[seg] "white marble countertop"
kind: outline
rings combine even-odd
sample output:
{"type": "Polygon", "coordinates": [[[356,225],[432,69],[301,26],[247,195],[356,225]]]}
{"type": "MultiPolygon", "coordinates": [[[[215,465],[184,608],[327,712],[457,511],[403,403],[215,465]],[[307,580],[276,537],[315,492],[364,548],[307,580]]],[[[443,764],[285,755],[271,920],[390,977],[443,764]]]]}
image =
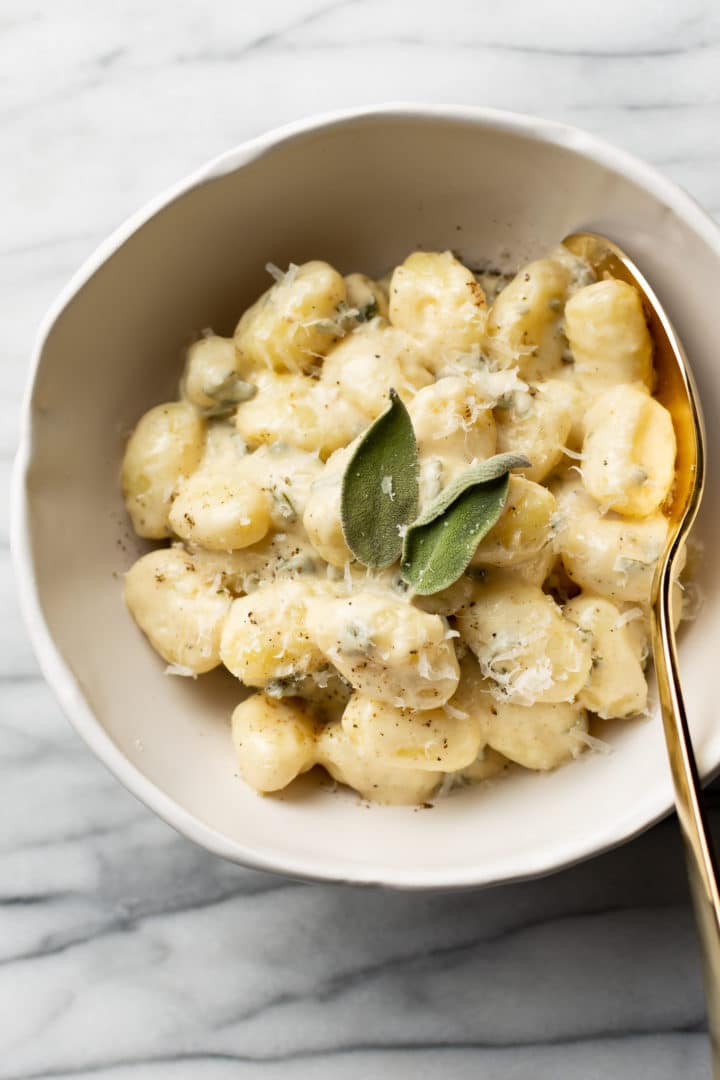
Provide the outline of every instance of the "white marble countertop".
{"type": "Polygon", "coordinates": [[[0,972],[0,1080],[90,1077],[108,1080],[221,1080],[227,1078],[430,1078],[438,1074],[488,1080],[699,1080],[709,1069],[694,935],[674,822],[667,822],[624,849],[544,881],[463,896],[407,895],[293,883],[226,865],[183,841],[122,789],[73,734],[42,681],[17,613],[11,577],[6,497],[30,341],[45,307],[86,254],[136,206],[211,156],[272,125],[329,108],[398,99],[479,103],[538,113],[579,124],[644,156],[689,189],[711,212],[720,213],[720,10],[711,0],[608,0],[603,4],[410,0],[119,0],[104,2],[4,0],[0,6],[0,121],[2,133],[0,283],[3,300],[0,395],[0,972]]]}

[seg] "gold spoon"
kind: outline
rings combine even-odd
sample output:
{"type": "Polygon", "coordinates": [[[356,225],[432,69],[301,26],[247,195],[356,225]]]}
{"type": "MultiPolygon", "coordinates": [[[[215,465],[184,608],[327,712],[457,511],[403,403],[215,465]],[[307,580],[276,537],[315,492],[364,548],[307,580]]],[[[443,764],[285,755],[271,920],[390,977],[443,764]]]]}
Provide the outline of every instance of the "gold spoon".
{"type": "Polygon", "coordinates": [[[679,680],[675,635],[671,616],[672,584],[686,538],[697,513],[704,485],[705,436],[697,392],[684,350],[667,316],[651,287],[627,255],[607,238],[591,233],[576,233],[565,238],[563,245],[589,263],[599,278],[610,277],[630,282],[640,292],[654,346],[654,361],[657,374],[656,396],[671,413],[677,438],[676,480],[667,514],[670,524],[666,546],[655,573],[652,592],[652,630],[654,662],[663,724],[675,794],[676,809],[685,846],[687,866],[697,925],[701,942],[714,1078],[720,1080],[720,904],[716,863],[702,804],[701,787],[691,742],[679,680]]]}

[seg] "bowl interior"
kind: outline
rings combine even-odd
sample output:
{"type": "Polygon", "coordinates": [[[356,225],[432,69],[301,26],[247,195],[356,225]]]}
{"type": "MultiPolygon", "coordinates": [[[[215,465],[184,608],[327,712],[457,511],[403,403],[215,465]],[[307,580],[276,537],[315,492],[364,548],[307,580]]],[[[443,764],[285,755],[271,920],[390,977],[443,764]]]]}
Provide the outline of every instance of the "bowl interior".
{"type": "MultiPolygon", "coordinates": [[[[500,121],[390,113],[344,119],[254,149],[245,163],[193,185],[135,230],[70,298],[44,340],[31,405],[29,462],[25,478],[27,542],[26,594],[38,597],[50,639],[30,614],[44,667],[83,735],[130,787],[176,825],[208,846],[239,860],[307,875],[417,886],[477,884],[543,872],[630,836],[668,807],[671,797],[659,720],[618,724],[607,734],[616,752],[590,755],[550,776],[519,772],[507,780],[456,793],[431,809],[365,807],[357,798],[306,780],[280,797],[259,798],[238,778],[227,725],[238,696],[237,683],[219,671],[196,681],[168,677],[123,608],[121,577],[143,547],[128,531],[117,480],[124,439],[143,410],[175,394],[183,346],[205,326],[229,334],[242,310],[269,283],[263,264],[325,258],[339,268],[380,274],[415,248],[454,249],[469,263],[511,267],[552,247],[567,233],[589,227],[614,237],[633,255],[665,304],[683,339],[699,383],[706,417],[720,413],[720,381],[715,372],[715,288],[720,263],[710,228],[690,221],[690,204],[650,190],[612,165],[585,155],[581,136],[546,141],[524,126],[500,121]]],[[[706,601],[697,619],[684,629],[681,650],[687,705],[703,770],[715,769],[720,761],[720,734],[713,722],[712,665],[720,638],[720,606],[713,603],[719,562],[710,543],[698,570],[706,601]]],[[[709,485],[696,535],[710,537],[719,524],[713,465],[720,461],[718,425],[709,425],[709,485]]]]}

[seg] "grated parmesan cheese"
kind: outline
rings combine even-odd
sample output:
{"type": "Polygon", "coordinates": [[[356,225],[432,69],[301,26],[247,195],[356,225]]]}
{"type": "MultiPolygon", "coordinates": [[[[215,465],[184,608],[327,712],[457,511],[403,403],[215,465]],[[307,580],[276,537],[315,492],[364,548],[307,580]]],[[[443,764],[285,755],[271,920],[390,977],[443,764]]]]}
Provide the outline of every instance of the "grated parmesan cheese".
{"type": "Polygon", "coordinates": [[[382,477],[381,484],[381,491],[390,498],[391,502],[395,500],[395,494],[393,486],[392,475],[386,475],[382,477]]]}
{"type": "Polygon", "coordinates": [[[466,711],[459,709],[448,702],[445,704],[444,709],[447,715],[454,719],[461,720],[469,718],[469,714],[466,711]]]}
{"type": "Polygon", "coordinates": [[[299,270],[299,266],[291,262],[287,272],[283,272],[276,264],[269,262],[264,267],[277,284],[289,286],[293,284],[299,270]]]}
{"type": "MultiPolygon", "coordinates": [[[[170,676],[189,677],[195,679],[197,678],[197,674],[192,668],[177,664],[168,664],[165,668],[163,674],[170,676]]],[[[203,650],[203,655],[207,655],[207,650],[203,650]]]]}
{"type": "Polygon", "coordinates": [[[624,626],[628,623],[637,619],[644,619],[645,613],[641,607],[634,606],[619,614],[617,619],[615,622],[615,627],[620,628],[624,626]]]}
{"type": "Polygon", "coordinates": [[[577,728],[570,731],[569,734],[592,751],[604,754],[610,754],[614,752],[613,747],[608,742],[581,729],[577,728]]]}
{"type": "Polygon", "coordinates": [[[529,388],[528,383],[520,378],[517,367],[512,367],[497,371],[481,370],[473,374],[472,379],[478,391],[488,403],[488,407],[493,408],[497,407],[503,399],[511,398],[517,393],[527,392],[529,388]]]}
{"type": "Polygon", "coordinates": [[[561,446],[560,449],[563,454],[572,459],[579,461],[585,460],[586,456],[582,453],[573,450],[565,446],[561,446]]]}

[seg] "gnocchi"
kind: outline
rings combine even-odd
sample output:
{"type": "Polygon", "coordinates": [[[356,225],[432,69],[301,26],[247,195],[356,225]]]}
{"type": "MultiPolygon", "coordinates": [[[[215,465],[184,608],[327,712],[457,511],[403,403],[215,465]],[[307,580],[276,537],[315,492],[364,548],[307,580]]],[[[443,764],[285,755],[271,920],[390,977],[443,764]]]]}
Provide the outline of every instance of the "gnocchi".
{"type": "Polygon", "coordinates": [[[435,772],[454,772],[470,766],[477,758],[484,743],[482,728],[476,718],[457,710],[450,712],[442,708],[420,711],[391,705],[353,693],[342,717],[342,726],[349,739],[366,759],[376,757],[382,764],[402,768],[420,768],[435,772]]]}
{"type": "Polygon", "coordinates": [[[420,500],[423,505],[429,503],[440,490],[473,462],[486,459],[494,454],[496,446],[496,433],[491,400],[479,380],[470,376],[448,376],[420,389],[410,402],[408,409],[416,437],[419,460],[420,500]]]}
{"type": "Polygon", "coordinates": [[[633,517],[645,518],[658,509],[668,496],[674,480],[676,441],[672,420],[668,411],[658,401],[632,386],[619,386],[599,394],[585,417],[582,475],[585,488],[604,510],[611,510],[633,517]]]}
{"type": "Polygon", "coordinates": [[[122,464],[122,487],[127,511],[137,536],[150,539],[162,539],[169,535],[169,515],[177,484],[193,472],[201,460],[204,447],[205,424],[190,403],[176,402],[154,407],[143,416],[129,439],[122,464]]]}
{"type": "Polygon", "coordinates": [[[255,448],[264,444],[288,443],[299,449],[317,453],[324,458],[337,449],[343,447],[366,426],[367,418],[337,387],[319,382],[303,374],[283,373],[278,374],[264,373],[256,376],[257,393],[237,409],[235,422],[238,432],[250,448],[255,448]]]}
{"type": "Polygon", "coordinates": [[[323,559],[329,564],[336,567],[342,567],[351,562],[353,557],[344,537],[341,519],[341,483],[343,474],[353,448],[349,447],[337,451],[329,458],[322,473],[312,486],[303,517],[303,525],[312,544],[323,559]]]}
{"type": "Polygon", "coordinates": [[[549,547],[552,539],[552,522],[556,507],[555,498],[548,489],[521,476],[511,475],[509,483],[509,492],[501,517],[477,547],[472,561],[473,565],[507,567],[533,560],[549,547]]]}
{"type": "Polygon", "coordinates": [[[626,619],[614,604],[604,598],[583,594],[571,600],[565,607],[565,614],[591,640],[592,656],[592,668],[587,682],[578,696],[579,702],[602,718],[624,717],[644,712],[647,705],[647,684],[637,647],[626,619]]]}
{"type": "Polygon", "coordinates": [[[451,364],[456,355],[481,347],[487,320],[487,301],[483,290],[471,271],[449,252],[415,252],[394,270],[390,284],[389,318],[393,325],[405,331],[421,343],[433,371],[440,373],[451,364]]]}
{"type": "Polygon", "coordinates": [[[459,672],[456,654],[441,617],[417,609],[398,597],[381,592],[360,591],[348,597],[317,597],[308,606],[305,624],[309,636],[327,659],[354,688],[374,699],[415,709],[428,709],[445,703],[457,688],[459,672]]]}
{"type": "MultiPolygon", "coordinates": [[[[654,396],[653,347],[639,294],[627,282],[596,279],[591,266],[562,247],[508,275],[492,270],[477,274],[450,251],[414,252],[380,280],[315,260],[282,271],[268,263],[274,282],[240,317],[232,338],[206,331],[187,349],[178,400],[157,406],[141,417],[126,446],[121,490],[136,535],[165,544],[139,558],[124,579],[126,607],[170,674],[199,676],[221,665],[246,689],[230,720],[238,773],[253,790],[271,796],[317,766],[367,800],[402,805],[424,803],[453,789],[521,770],[544,771],[562,766],[593,745],[594,722],[642,715],[648,708],[649,607],[654,570],[665,548],[675,472],[676,440],[671,416],[654,396]],[[401,517],[382,534],[390,554],[374,560],[353,537],[353,501],[348,496],[348,465],[370,426],[395,404],[409,445],[401,517]],[[417,513],[435,538],[468,550],[432,588],[408,571],[407,552],[417,540],[417,528],[406,537],[417,513]],[[485,511],[475,491],[465,504],[477,518],[459,517],[447,534],[445,511],[495,454],[522,454],[506,485],[489,490],[485,511]]],[[[381,457],[365,538],[403,490],[381,457]]],[[[420,547],[432,576],[434,549],[420,547]]]]}
{"type": "Polygon", "coordinates": [[[513,578],[502,572],[494,572],[477,585],[473,603],[458,616],[457,623],[460,634],[477,658],[484,676],[492,681],[496,697],[527,705],[539,702],[560,702],[573,700],[587,682],[592,664],[591,648],[576,626],[563,617],[563,613],[555,601],[538,587],[513,578]]]}
{"type": "Polygon", "coordinates": [[[533,464],[521,471],[528,480],[542,483],[560,461],[573,429],[573,407],[564,383],[554,379],[538,384],[534,393],[520,392],[513,394],[507,406],[496,410],[497,449],[501,452],[514,451],[522,452],[533,464]]]}
{"type": "Polygon", "coordinates": [[[296,679],[325,666],[325,656],[306,629],[308,604],[312,596],[311,588],[300,581],[286,581],[260,588],[250,595],[234,600],[225,620],[220,645],[220,656],[227,669],[248,686],[263,687],[276,680],[296,679]]]}
{"type": "Polygon", "coordinates": [[[237,706],[232,715],[232,737],[240,770],[245,780],[258,791],[265,793],[281,790],[299,775],[314,766],[316,755],[314,722],[306,707],[296,699],[288,700],[275,700],[257,692],[237,706]]]}
{"type": "Polygon", "coordinates": [[[163,659],[186,674],[197,675],[211,670],[220,664],[220,642],[221,632],[232,603],[232,597],[222,582],[217,583],[215,573],[198,564],[190,553],[176,548],[152,551],[134,563],[125,578],[125,601],[137,624],[163,659]]]}
{"type": "Polygon", "coordinates": [[[494,701],[488,706],[491,719],[488,725],[488,741],[491,748],[508,759],[528,769],[542,771],[553,769],[579,755],[584,747],[583,735],[588,731],[586,711],[579,702],[540,702],[527,706],[509,701],[494,701]]]}
{"type": "Polygon", "coordinates": [[[244,313],[235,330],[234,338],[241,364],[248,370],[263,368],[279,372],[301,372],[311,370],[345,331],[342,321],[343,308],[347,306],[347,294],[344,279],[331,265],[321,261],[312,261],[299,266],[292,265],[286,274],[277,273],[275,283],[244,313]]]}
{"type": "Polygon", "coordinates": [[[252,545],[266,534],[270,526],[270,509],[268,495],[258,487],[235,478],[220,469],[198,471],[179,485],[169,516],[169,523],[175,534],[190,543],[215,551],[231,551],[252,545]]]}
{"type": "Polygon", "coordinates": [[[570,285],[570,272],[562,262],[553,258],[545,258],[526,265],[499,294],[490,309],[487,328],[487,351],[492,362],[499,368],[517,366],[523,377],[534,380],[546,378],[560,367],[565,343],[562,327],[563,309],[570,285]]]}
{"type": "Polygon", "coordinates": [[[643,312],[640,296],[631,284],[619,280],[607,279],[582,287],[569,299],[565,308],[566,333],[572,354],[574,370],[578,380],[584,388],[592,390],[604,389],[619,384],[641,383],[649,389],[652,383],[652,343],[643,312]]]}
{"type": "Polygon", "coordinates": [[[441,773],[420,768],[397,767],[380,762],[375,755],[367,759],[356,744],[352,743],[340,723],[330,723],[322,730],[317,740],[317,760],[335,780],[352,788],[364,799],[391,805],[420,804],[432,797],[440,782],[441,773]]]}
{"type": "Polygon", "coordinates": [[[599,506],[584,489],[581,480],[559,483],[554,489],[558,505],[556,524],[556,542],[564,566],[570,578],[583,589],[609,598],[615,601],[649,604],[655,567],[664,549],[668,532],[668,521],[659,511],[639,520],[612,513],[602,514],[599,506]]]}
{"type": "Polygon", "coordinates": [[[255,395],[256,389],[252,384],[244,380],[238,371],[235,341],[209,334],[193,344],[188,350],[185,371],[181,384],[181,396],[207,416],[220,416],[232,411],[237,404],[255,395]]]}
{"type": "Polygon", "coordinates": [[[367,420],[374,419],[385,409],[390,388],[395,389],[404,400],[411,401],[416,392],[434,381],[417,343],[402,330],[394,327],[370,324],[360,326],[334,348],[323,364],[320,384],[326,392],[333,390],[345,401],[360,411],[367,420]]]}

